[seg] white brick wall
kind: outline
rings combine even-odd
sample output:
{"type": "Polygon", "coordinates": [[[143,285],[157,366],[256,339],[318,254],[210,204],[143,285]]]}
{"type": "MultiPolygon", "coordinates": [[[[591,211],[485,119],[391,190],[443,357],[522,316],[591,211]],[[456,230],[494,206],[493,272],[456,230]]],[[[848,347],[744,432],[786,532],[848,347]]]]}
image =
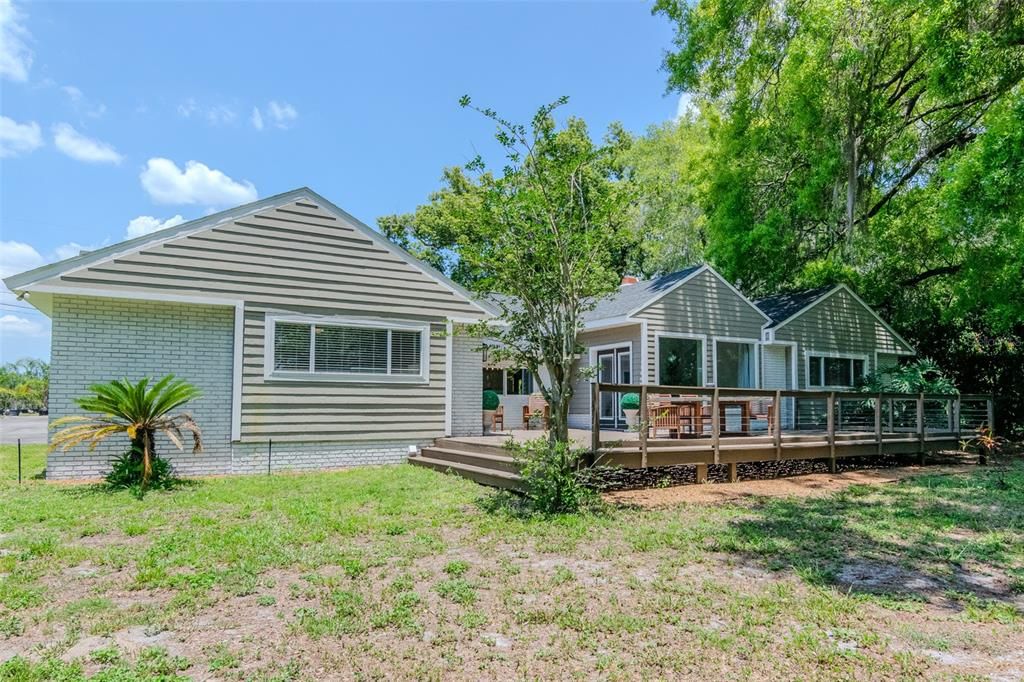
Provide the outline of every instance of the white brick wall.
{"type": "Polygon", "coordinates": [[[408,456],[410,446],[421,447],[429,443],[403,442],[370,442],[361,444],[320,442],[301,443],[293,442],[250,442],[234,444],[231,466],[232,473],[247,474],[267,473],[269,463],[271,472],[329,469],[366,465],[394,464],[404,462],[408,456]]]}
{"type": "Polygon", "coordinates": [[[459,333],[456,326],[456,333],[452,340],[453,359],[452,364],[452,436],[477,436],[482,434],[482,391],[483,381],[481,353],[473,350],[480,346],[480,339],[459,333]]]}
{"type": "MultiPolygon", "coordinates": [[[[181,409],[191,412],[203,431],[204,452],[192,455],[188,446],[183,454],[162,436],[157,442],[158,452],[172,462],[176,470],[184,475],[229,473],[231,462],[230,426],[231,420],[233,333],[233,308],[117,299],[57,295],[53,296],[50,407],[50,420],[82,413],[73,400],[87,394],[89,385],[126,377],[134,381],[146,376],[158,378],[171,373],[196,385],[204,396],[181,409]]],[[[127,438],[114,436],[92,452],[85,446],[49,453],[47,465],[47,478],[93,478],[109,470],[109,461],[127,450],[127,438]]]]}

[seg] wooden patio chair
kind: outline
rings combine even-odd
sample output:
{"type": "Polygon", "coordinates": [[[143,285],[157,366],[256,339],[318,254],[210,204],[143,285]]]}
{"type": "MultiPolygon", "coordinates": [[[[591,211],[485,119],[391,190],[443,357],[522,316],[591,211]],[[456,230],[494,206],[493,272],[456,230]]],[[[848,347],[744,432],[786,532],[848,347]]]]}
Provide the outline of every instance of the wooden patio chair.
{"type": "Polygon", "coordinates": [[[681,430],[679,406],[664,402],[662,396],[654,395],[648,397],[648,428],[650,437],[657,438],[659,431],[668,431],[668,438],[677,438],[681,430]]]}
{"type": "Polygon", "coordinates": [[[527,405],[523,405],[523,422],[525,430],[530,430],[530,416],[539,415],[542,423],[542,427],[545,431],[549,428],[550,414],[550,409],[548,404],[542,394],[536,393],[529,396],[527,405]]]}
{"type": "Polygon", "coordinates": [[[492,418],[492,431],[500,431],[504,430],[504,406],[500,404],[494,412],[492,418]]]}

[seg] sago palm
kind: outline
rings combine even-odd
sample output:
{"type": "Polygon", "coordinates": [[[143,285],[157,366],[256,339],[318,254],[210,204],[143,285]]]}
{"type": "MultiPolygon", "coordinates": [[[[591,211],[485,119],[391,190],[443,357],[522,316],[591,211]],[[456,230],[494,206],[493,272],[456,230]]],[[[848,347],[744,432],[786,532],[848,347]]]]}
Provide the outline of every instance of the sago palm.
{"type": "Polygon", "coordinates": [[[202,393],[193,385],[168,374],[151,386],[149,377],[133,383],[127,379],[115,380],[105,384],[96,384],[90,387],[91,395],[76,400],[77,405],[84,410],[95,414],[91,416],[69,416],[55,420],[51,428],[63,428],[51,438],[51,451],[59,448],[65,450],[87,442],[91,450],[112,435],[125,433],[131,441],[133,456],[142,457],[142,487],[144,488],[152,473],[152,461],[155,454],[155,434],[164,433],[179,449],[183,451],[183,432],[191,433],[194,453],[202,450],[202,432],[190,414],[182,413],[171,416],[171,412],[186,403],[199,397],[202,393]]]}

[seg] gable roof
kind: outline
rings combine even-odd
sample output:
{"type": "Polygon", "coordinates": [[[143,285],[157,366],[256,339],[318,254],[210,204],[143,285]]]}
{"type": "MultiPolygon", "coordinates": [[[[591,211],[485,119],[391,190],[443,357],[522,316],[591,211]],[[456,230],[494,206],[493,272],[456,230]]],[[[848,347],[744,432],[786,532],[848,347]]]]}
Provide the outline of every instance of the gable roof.
{"type": "Polygon", "coordinates": [[[148,234],[107,246],[5,278],[4,283],[10,290],[19,292],[30,291],[36,285],[48,280],[119,258],[171,241],[220,226],[261,211],[303,201],[314,204],[335,215],[376,244],[420,271],[488,315],[498,314],[491,304],[478,298],[434,268],[425,263],[311,189],[302,187],[148,234]]]}
{"type": "Polygon", "coordinates": [[[593,322],[606,319],[625,317],[646,306],[706,266],[700,265],[695,265],[654,279],[621,286],[616,293],[599,301],[594,309],[587,312],[584,316],[584,322],[593,322]]]}
{"type": "Polygon", "coordinates": [[[772,322],[763,328],[767,330],[776,330],[803,314],[840,291],[848,293],[853,299],[873,316],[876,321],[896,339],[910,350],[916,352],[913,346],[897,332],[870,306],[854,291],[845,284],[838,284],[787,294],[779,294],[758,300],[754,303],[768,315],[766,308],[772,310],[781,317],[777,319],[772,314],[772,322]]]}
{"type": "Polygon", "coordinates": [[[771,321],[766,327],[770,329],[778,326],[831,292],[836,289],[837,285],[830,285],[799,291],[782,293],[764,297],[753,302],[771,321]]]}

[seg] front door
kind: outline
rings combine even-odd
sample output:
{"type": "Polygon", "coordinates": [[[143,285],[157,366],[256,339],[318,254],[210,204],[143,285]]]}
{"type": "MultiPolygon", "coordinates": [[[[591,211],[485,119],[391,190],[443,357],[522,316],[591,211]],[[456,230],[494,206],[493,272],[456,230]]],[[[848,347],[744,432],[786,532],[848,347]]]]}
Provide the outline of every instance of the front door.
{"type": "MultiPolygon", "coordinates": [[[[630,384],[632,379],[631,362],[631,351],[629,346],[618,348],[597,351],[598,381],[601,383],[630,384]]],[[[620,406],[621,393],[602,392],[600,396],[600,419],[601,427],[605,429],[622,429],[626,427],[625,416],[620,406]]]]}

